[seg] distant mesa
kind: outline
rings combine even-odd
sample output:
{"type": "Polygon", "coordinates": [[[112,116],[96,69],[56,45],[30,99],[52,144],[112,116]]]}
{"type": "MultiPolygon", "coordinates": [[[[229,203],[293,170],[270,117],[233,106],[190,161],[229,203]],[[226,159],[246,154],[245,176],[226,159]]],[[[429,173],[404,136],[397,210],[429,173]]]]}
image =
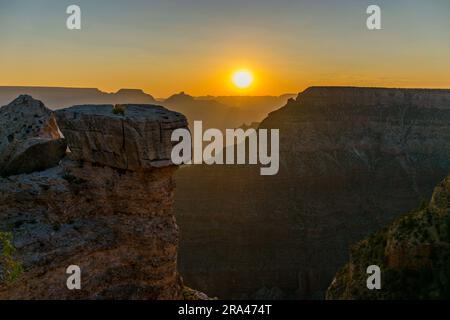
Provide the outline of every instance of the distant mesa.
{"type": "Polygon", "coordinates": [[[190,102],[194,101],[194,97],[187,94],[184,91],[177,94],[175,94],[171,96],[165,100],[165,103],[183,103],[190,102]]]}
{"type": "Polygon", "coordinates": [[[115,93],[110,94],[113,95],[115,99],[118,99],[119,103],[141,103],[143,104],[148,103],[151,101],[155,102],[156,101],[153,96],[150,95],[146,93],[141,89],[121,89],[115,93]]]}
{"type": "Polygon", "coordinates": [[[150,104],[155,104],[156,100],[150,95],[139,89],[122,89],[114,93],[109,93],[101,91],[95,88],[72,88],[50,87],[0,87],[0,104],[4,104],[12,100],[19,95],[26,94],[42,101],[51,109],[60,109],[74,105],[85,104],[112,104],[127,103],[150,104]]]}
{"type": "Polygon", "coordinates": [[[160,104],[172,110],[183,113],[187,118],[190,124],[195,120],[202,120],[204,127],[222,129],[239,127],[242,123],[260,122],[272,111],[282,107],[290,97],[296,97],[291,94],[279,96],[211,96],[195,97],[183,92],[173,95],[166,99],[157,99],[140,89],[121,89],[114,93],[107,93],[95,88],[71,88],[49,87],[0,86],[0,105],[5,105],[21,94],[28,94],[44,102],[46,106],[53,110],[61,109],[76,105],[93,104],[127,104],[131,103],[142,104],[160,104]]]}

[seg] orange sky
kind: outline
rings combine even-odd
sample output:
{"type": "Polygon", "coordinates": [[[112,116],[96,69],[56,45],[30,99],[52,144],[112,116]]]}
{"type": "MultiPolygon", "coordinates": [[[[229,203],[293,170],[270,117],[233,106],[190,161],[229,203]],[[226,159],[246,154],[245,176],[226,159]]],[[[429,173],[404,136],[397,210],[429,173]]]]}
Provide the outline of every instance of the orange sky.
{"type": "Polygon", "coordinates": [[[140,88],[157,97],[164,97],[180,91],[195,95],[275,95],[298,92],[311,85],[336,85],[450,88],[450,12],[447,1],[435,1],[398,0],[394,5],[388,1],[379,1],[383,11],[383,31],[368,31],[365,25],[367,3],[363,1],[343,0],[337,6],[336,1],[241,1],[230,0],[225,3],[214,0],[180,1],[102,1],[79,1],[82,11],[82,31],[68,31],[65,26],[65,1],[39,3],[32,1],[0,1],[0,38],[2,45],[0,52],[0,85],[96,87],[102,90],[112,92],[122,88],[140,88]],[[231,84],[231,72],[242,68],[251,69],[256,81],[249,89],[241,90],[231,84]]]}

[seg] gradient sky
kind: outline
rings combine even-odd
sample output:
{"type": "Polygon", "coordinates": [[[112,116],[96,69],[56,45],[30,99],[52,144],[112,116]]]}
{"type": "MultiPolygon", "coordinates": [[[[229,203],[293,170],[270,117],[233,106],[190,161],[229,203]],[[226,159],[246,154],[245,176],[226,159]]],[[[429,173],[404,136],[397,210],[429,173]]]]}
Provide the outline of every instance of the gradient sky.
{"type": "Polygon", "coordinates": [[[450,0],[313,0],[148,0],[82,0],[0,0],[0,85],[68,86],[83,87],[97,87],[106,91],[115,91],[120,88],[140,88],[160,98],[182,90],[195,95],[271,94],[296,93],[311,85],[345,85],[407,87],[431,87],[450,88],[450,0]],[[253,87],[245,91],[239,91],[230,84],[230,73],[239,68],[252,69],[257,79],[253,87]],[[378,4],[382,9],[383,31],[369,31],[366,27],[366,9],[369,4],[378,4]],[[66,7],[71,4],[80,5],[82,12],[82,31],[66,30],[66,7]]]}

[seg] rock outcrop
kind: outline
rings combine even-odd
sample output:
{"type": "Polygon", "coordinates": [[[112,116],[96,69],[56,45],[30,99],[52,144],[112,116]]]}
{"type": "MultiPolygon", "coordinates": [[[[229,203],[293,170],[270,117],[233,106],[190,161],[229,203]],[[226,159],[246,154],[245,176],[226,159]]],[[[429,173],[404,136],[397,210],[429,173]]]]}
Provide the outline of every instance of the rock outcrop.
{"type": "Polygon", "coordinates": [[[350,260],[337,274],[327,292],[327,299],[449,299],[450,295],[450,176],[437,186],[429,203],[416,210],[397,219],[393,223],[353,246],[350,252],[350,260]],[[371,264],[380,267],[381,288],[377,290],[368,290],[366,283],[369,276],[366,271],[371,264]]]}
{"type": "Polygon", "coordinates": [[[66,153],[66,143],[61,137],[52,111],[46,108],[41,102],[26,95],[22,95],[6,106],[0,107],[0,175],[5,176],[43,170],[56,166],[66,153]]]}
{"type": "Polygon", "coordinates": [[[171,165],[171,153],[172,149],[171,134],[174,129],[186,127],[186,118],[181,114],[169,111],[163,107],[146,105],[117,105],[116,108],[111,105],[92,106],[87,105],[83,106],[77,106],[57,111],[58,124],[61,130],[70,143],[71,159],[82,160],[126,170],[140,170],[171,165]]]}
{"type": "Polygon", "coordinates": [[[0,240],[0,246],[7,247],[8,256],[0,257],[0,299],[183,299],[184,289],[177,267],[178,231],[172,208],[174,186],[173,175],[176,167],[167,162],[161,163],[170,148],[165,137],[173,129],[188,126],[184,117],[157,106],[137,106],[126,106],[123,114],[114,114],[112,106],[104,107],[92,106],[78,107],[59,112],[60,128],[65,136],[72,154],[61,161],[60,165],[47,170],[0,179],[0,240]],[[66,284],[69,275],[66,270],[71,264],[81,268],[81,290],[69,290],[66,284]]]}
{"type": "Polygon", "coordinates": [[[211,295],[226,298],[265,298],[268,292],[277,292],[279,298],[324,298],[325,292],[337,270],[348,260],[348,247],[384,226],[402,213],[412,210],[431,196],[433,189],[450,171],[450,90],[381,89],[316,87],[308,89],[282,108],[272,113],[261,123],[260,128],[280,129],[280,170],[277,176],[259,176],[259,166],[195,166],[183,168],[176,173],[177,188],[175,208],[181,230],[180,271],[187,284],[211,295]]]}

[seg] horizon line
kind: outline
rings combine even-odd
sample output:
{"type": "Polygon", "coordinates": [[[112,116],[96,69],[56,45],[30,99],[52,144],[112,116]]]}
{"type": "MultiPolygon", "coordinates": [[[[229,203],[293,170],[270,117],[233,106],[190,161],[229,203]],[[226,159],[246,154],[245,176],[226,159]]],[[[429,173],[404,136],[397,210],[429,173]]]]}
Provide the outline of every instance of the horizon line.
{"type": "Polygon", "coordinates": [[[446,91],[450,91],[450,87],[390,87],[346,85],[312,85],[305,88],[294,93],[292,92],[287,92],[277,95],[268,94],[264,95],[216,95],[212,94],[192,95],[183,90],[172,94],[166,97],[157,97],[141,88],[121,88],[114,91],[109,91],[103,90],[97,87],[86,87],[64,86],[29,85],[0,85],[0,89],[15,88],[49,89],[62,89],[85,90],[95,90],[101,93],[108,94],[116,94],[122,91],[140,91],[156,100],[167,99],[173,96],[183,94],[196,98],[201,98],[212,97],[214,98],[223,97],[281,97],[287,95],[297,95],[307,91],[308,90],[316,88],[339,89],[378,89],[401,90],[423,90],[446,91]]]}

